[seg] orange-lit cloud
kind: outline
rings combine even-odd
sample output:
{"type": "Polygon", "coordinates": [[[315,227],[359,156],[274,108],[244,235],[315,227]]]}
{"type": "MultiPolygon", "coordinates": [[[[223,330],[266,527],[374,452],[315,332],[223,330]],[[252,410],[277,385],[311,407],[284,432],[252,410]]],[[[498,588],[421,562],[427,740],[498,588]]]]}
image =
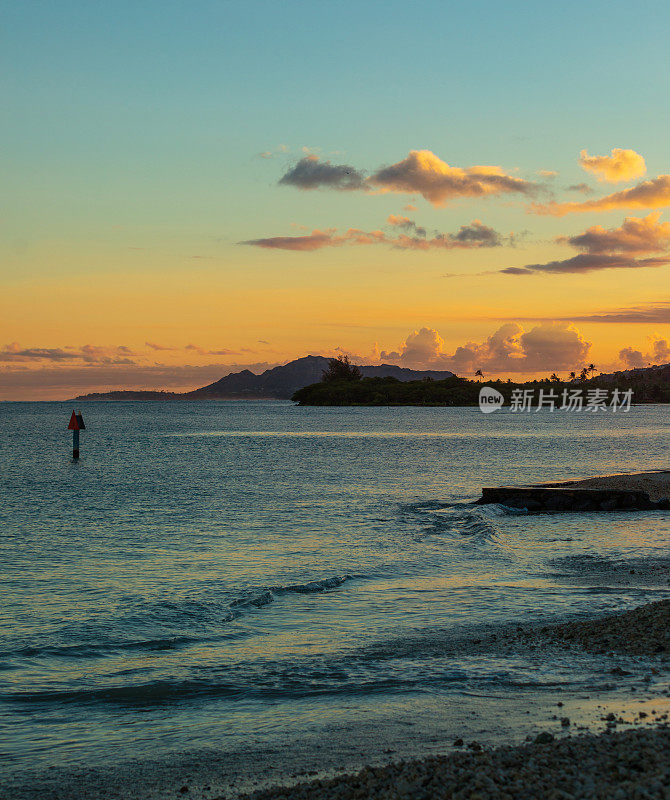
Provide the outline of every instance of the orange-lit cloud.
{"type": "Polygon", "coordinates": [[[429,150],[414,150],[403,160],[378,170],[370,176],[350,165],[333,164],[329,161],[322,161],[317,155],[309,155],[301,159],[279,179],[279,185],[290,185],[305,190],[328,188],[343,191],[357,190],[414,194],[420,194],[435,206],[444,206],[448,201],[459,198],[482,198],[487,196],[514,193],[533,195],[538,188],[536,184],[507,174],[498,166],[476,166],[464,168],[450,166],[429,150]]]}
{"type": "Polygon", "coordinates": [[[390,236],[379,230],[368,232],[352,228],[341,234],[335,229],[315,230],[310,234],[298,236],[284,236],[263,238],[246,241],[239,243],[269,249],[309,252],[328,247],[337,247],[345,245],[386,245],[396,249],[408,250],[455,249],[472,249],[503,246],[503,238],[498,232],[478,220],[473,220],[470,224],[462,225],[456,233],[445,233],[437,232],[429,238],[426,229],[419,226],[410,218],[391,215],[388,219],[390,226],[406,231],[399,234],[390,236]]]}
{"type": "Polygon", "coordinates": [[[557,242],[570,244],[578,249],[591,253],[601,253],[624,252],[635,253],[658,252],[666,250],[670,244],[670,223],[659,223],[660,211],[642,218],[632,217],[627,217],[619,228],[607,229],[599,225],[588,228],[584,233],[570,237],[558,237],[557,242]]]}
{"type": "Polygon", "coordinates": [[[456,348],[453,353],[447,352],[444,340],[435,329],[426,327],[409,335],[399,350],[390,352],[383,351],[379,354],[381,359],[414,368],[435,369],[448,369],[460,374],[471,374],[478,369],[494,373],[527,373],[542,370],[575,369],[585,361],[591,346],[572,325],[565,323],[544,323],[526,331],[517,323],[511,322],[503,325],[483,342],[469,342],[456,348]]]}
{"type": "Polygon", "coordinates": [[[628,181],[643,176],[647,170],[644,158],[632,149],[613,148],[610,156],[589,156],[586,150],[582,150],[580,154],[580,164],[583,169],[596,175],[599,181],[615,183],[628,181]]]}
{"type": "Polygon", "coordinates": [[[403,160],[377,171],[367,181],[378,190],[384,192],[420,194],[434,206],[444,206],[450,200],[466,197],[474,197],[479,198],[507,193],[534,194],[537,188],[535,184],[507,174],[498,166],[476,166],[464,168],[450,166],[429,150],[414,150],[403,160]]]}
{"type": "Polygon", "coordinates": [[[529,275],[539,273],[583,273],[606,269],[623,268],[659,267],[670,263],[670,256],[639,259],[635,254],[666,252],[670,244],[670,223],[659,223],[660,212],[643,218],[627,217],[619,228],[607,229],[600,225],[592,226],[581,234],[569,237],[562,236],[557,239],[558,243],[568,244],[584,252],[567,259],[551,261],[543,264],[531,264],[520,267],[510,267],[500,271],[506,274],[521,275],[529,275]]]}
{"type": "Polygon", "coordinates": [[[670,175],[665,174],[650,180],[644,181],[635,186],[603,197],[581,202],[567,202],[561,203],[554,201],[544,204],[533,203],[529,208],[530,212],[541,215],[562,216],[572,213],[580,213],[606,211],[629,208],[650,209],[657,209],[670,206],[670,175]]]}
{"type": "Polygon", "coordinates": [[[658,338],[651,341],[651,346],[648,352],[644,353],[631,347],[627,347],[620,350],[619,355],[620,360],[629,368],[639,368],[651,365],[657,365],[664,364],[670,361],[670,348],[667,340],[658,338]]]}

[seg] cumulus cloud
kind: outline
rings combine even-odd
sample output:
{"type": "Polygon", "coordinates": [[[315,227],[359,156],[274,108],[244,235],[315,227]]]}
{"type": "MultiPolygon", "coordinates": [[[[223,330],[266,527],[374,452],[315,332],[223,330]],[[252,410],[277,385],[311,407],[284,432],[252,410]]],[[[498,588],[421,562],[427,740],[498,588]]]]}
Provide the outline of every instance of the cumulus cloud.
{"type": "Polygon", "coordinates": [[[642,176],[646,171],[646,166],[644,158],[632,149],[613,148],[609,156],[589,156],[586,150],[582,150],[580,154],[580,164],[583,169],[596,175],[598,180],[612,183],[629,181],[642,176]]]}
{"type": "Polygon", "coordinates": [[[607,229],[599,225],[588,228],[584,233],[570,237],[560,237],[556,240],[560,243],[567,243],[578,249],[591,253],[602,253],[623,252],[636,253],[659,252],[666,250],[670,244],[670,223],[660,223],[660,211],[642,218],[632,217],[627,217],[619,228],[607,229]]]}
{"type": "Polygon", "coordinates": [[[327,188],[345,191],[356,190],[416,194],[420,194],[434,206],[444,206],[450,200],[466,197],[482,198],[487,196],[514,193],[533,195],[538,188],[536,184],[507,174],[498,166],[475,166],[464,168],[450,166],[429,150],[412,150],[405,159],[380,169],[370,176],[350,165],[334,164],[313,154],[304,157],[281,177],[278,184],[294,186],[304,190],[327,188]]]}
{"type": "Polygon", "coordinates": [[[464,168],[450,166],[429,150],[414,150],[402,161],[380,169],[369,178],[368,182],[380,191],[385,192],[420,194],[434,206],[444,206],[450,200],[465,197],[483,197],[508,193],[534,194],[537,188],[536,184],[508,175],[499,166],[476,166],[464,168]]]}
{"type": "Polygon", "coordinates": [[[658,338],[651,341],[651,345],[650,350],[646,353],[628,346],[619,351],[619,357],[626,367],[631,368],[639,368],[651,365],[657,365],[664,364],[670,361],[670,348],[667,340],[658,338]]]}
{"type": "Polygon", "coordinates": [[[244,241],[240,244],[272,249],[307,252],[329,247],[339,247],[345,245],[383,245],[402,250],[461,249],[473,249],[503,246],[504,239],[499,233],[479,220],[463,225],[454,233],[444,233],[436,231],[429,239],[426,229],[417,225],[415,221],[405,217],[392,215],[387,219],[390,227],[403,232],[389,235],[380,230],[366,232],[359,229],[352,228],[338,234],[337,229],[315,230],[307,235],[270,237],[244,241]]]}
{"type": "Polygon", "coordinates": [[[472,374],[478,369],[491,373],[530,373],[544,370],[575,369],[585,361],[591,346],[572,325],[565,323],[543,323],[526,332],[519,323],[511,322],[503,325],[483,342],[468,342],[456,348],[453,353],[447,352],[444,340],[435,329],[425,327],[410,334],[398,350],[380,353],[381,359],[414,368],[445,369],[462,374],[472,374]]]}
{"type": "Polygon", "coordinates": [[[301,159],[283,175],[278,184],[293,186],[303,190],[312,190],[320,188],[327,188],[345,191],[366,189],[365,176],[352,166],[333,164],[329,161],[323,161],[316,155],[310,154],[301,159]]]}
{"type": "Polygon", "coordinates": [[[605,211],[620,209],[657,209],[666,207],[670,205],[670,175],[664,174],[652,179],[644,181],[628,189],[622,190],[603,197],[581,202],[569,202],[561,203],[554,201],[544,204],[532,203],[528,210],[535,214],[556,216],[560,217],[572,213],[579,213],[605,211]]]}
{"type": "Polygon", "coordinates": [[[500,271],[506,274],[519,275],[528,275],[540,273],[583,273],[606,269],[657,267],[670,263],[670,255],[650,258],[636,258],[638,254],[666,252],[670,244],[670,223],[659,222],[660,212],[642,218],[630,217],[626,218],[620,227],[607,229],[600,225],[592,226],[582,233],[571,237],[561,236],[556,241],[562,244],[568,244],[584,252],[570,258],[541,264],[531,264],[521,267],[513,266],[500,271]]]}

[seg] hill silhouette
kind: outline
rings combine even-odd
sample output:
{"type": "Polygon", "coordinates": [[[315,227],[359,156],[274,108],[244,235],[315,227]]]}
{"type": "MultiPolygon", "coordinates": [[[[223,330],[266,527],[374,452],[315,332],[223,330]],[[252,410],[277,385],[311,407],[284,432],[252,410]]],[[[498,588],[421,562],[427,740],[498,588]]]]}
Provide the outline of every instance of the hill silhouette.
{"type": "MultiPolygon", "coordinates": [[[[73,400],[141,400],[146,401],[189,400],[279,399],[290,399],[296,391],[310,384],[320,381],[323,371],[328,368],[331,358],[309,355],[292,361],[284,365],[269,369],[260,374],[245,370],[227,375],[212,384],[184,393],[136,390],[119,390],[81,395],[73,400]]],[[[452,376],[453,372],[434,370],[414,370],[386,364],[360,367],[364,378],[390,377],[402,382],[426,379],[441,380],[452,376]]]]}

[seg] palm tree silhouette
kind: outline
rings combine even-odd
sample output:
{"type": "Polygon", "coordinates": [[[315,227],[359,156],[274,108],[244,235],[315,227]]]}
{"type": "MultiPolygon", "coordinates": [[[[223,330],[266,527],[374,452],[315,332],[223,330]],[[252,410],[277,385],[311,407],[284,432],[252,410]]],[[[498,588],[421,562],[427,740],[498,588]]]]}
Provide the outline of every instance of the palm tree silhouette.
{"type": "Polygon", "coordinates": [[[596,367],[592,362],[587,368],[585,372],[593,374],[598,371],[596,367]]]}
{"type": "Polygon", "coordinates": [[[483,379],[484,376],[482,371],[483,370],[479,369],[475,372],[475,377],[483,379]]]}
{"type": "Polygon", "coordinates": [[[569,374],[569,378],[572,382],[573,381],[575,380],[577,376],[575,371],[571,371],[569,374]]]}

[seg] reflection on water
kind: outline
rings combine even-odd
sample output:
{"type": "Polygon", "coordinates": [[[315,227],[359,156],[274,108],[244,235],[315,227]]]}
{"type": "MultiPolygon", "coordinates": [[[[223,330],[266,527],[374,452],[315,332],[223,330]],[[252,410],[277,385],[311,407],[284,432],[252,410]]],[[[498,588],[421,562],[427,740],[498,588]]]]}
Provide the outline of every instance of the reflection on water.
{"type": "Polygon", "coordinates": [[[428,693],[453,696],[592,684],[599,668],[592,658],[546,663],[531,652],[452,653],[449,658],[439,657],[445,636],[476,626],[621,608],[670,593],[653,578],[632,589],[606,581],[623,564],[652,565],[665,557],[670,539],[668,516],[660,512],[540,516],[470,505],[483,484],[532,482],[666,466],[670,425],[664,407],[635,407],[628,415],[480,414],[476,409],[408,408],[303,409],[279,402],[213,403],[92,403],[83,405],[87,426],[79,464],[69,459],[66,425],[71,407],[58,403],[0,405],[1,453],[0,561],[4,582],[0,652],[0,748],[20,764],[131,756],[140,740],[155,750],[217,745],[223,738],[244,740],[252,731],[301,725],[305,718],[336,719],[345,698],[376,698],[374,707],[428,693]]]}

